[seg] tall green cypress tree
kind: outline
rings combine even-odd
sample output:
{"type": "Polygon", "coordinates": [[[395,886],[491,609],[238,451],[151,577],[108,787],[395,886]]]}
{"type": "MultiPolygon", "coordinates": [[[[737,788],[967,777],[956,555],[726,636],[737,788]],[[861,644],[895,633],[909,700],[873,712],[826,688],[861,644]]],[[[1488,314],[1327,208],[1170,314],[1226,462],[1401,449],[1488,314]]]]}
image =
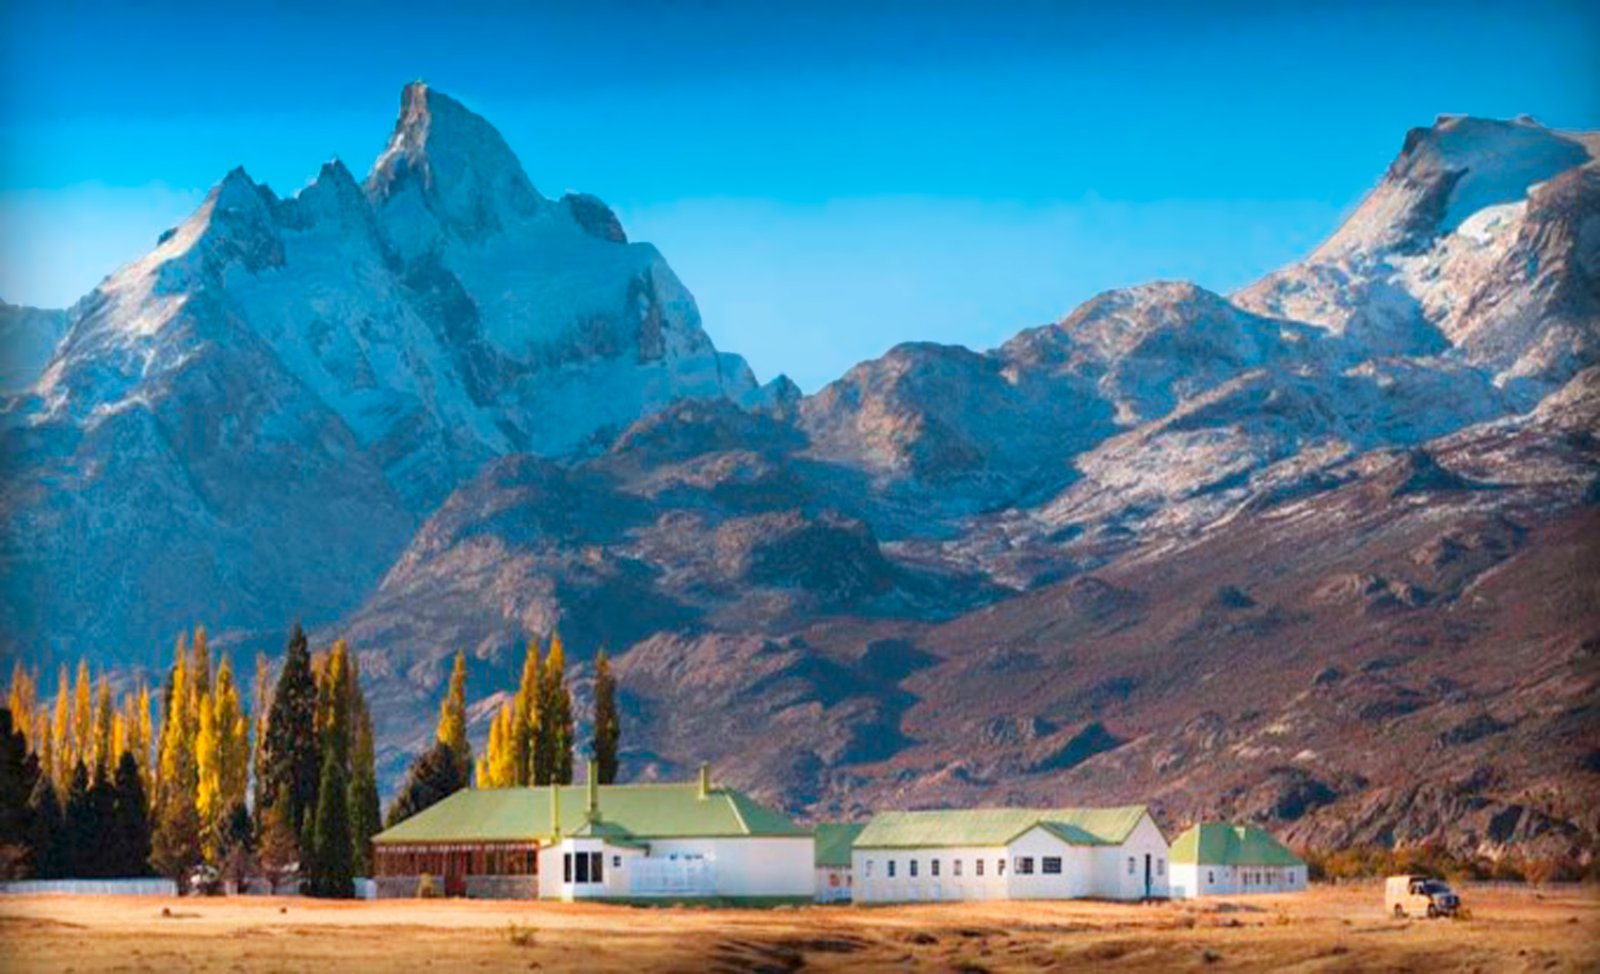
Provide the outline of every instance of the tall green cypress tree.
{"type": "Polygon", "coordinates": [[[191,870],[203,860],[201,844],[201,824],[193,791],[185,788],[171,791],[161,805],[157,824],[152,837],[151,865],[162,875],[173,880],[182,891],[186,886],[191,870]]]}
{"type": "Polygon", "coordinates": [[[535,768],[544,773],[537,784],[571,784],[573,776],[574,718],[570,691],[566,684],[564,650],[559,634],[555,634],[552,638],[541,676],[541,689],[539,701],[539,727],[535,768]]]}
{"type": "Polygon", "coordinates": [[[469,770],[460,766],[452,749],[442,741],[437,743],[414,761],[400,790],[387,810],[385,821],[390,828],[467,786],[469,770]]]}
{"type": "Polygon", "coordinates": [[[62,878],[65,874],[64,851],[64,825],[62,805],[50,774],[39,774],[29,798],[29,834],[27,842],[31,876],[40,879],[62,878]]]}
{"type": "Polygon", "coordinates": [[[595,665],[593,736],[592,748],[599,784],[615,784],[619,766],[620,724],[615,682],[606,653],[602,649],[597,655],[595,665]]]}
{"type": "Polygon", "coordinates": [[[297,835],[306,835],[316,806],[321,760],[318,731],[316,725],[317,689],[305,634],[297,621],[290,636],[282,669],[275,689],[267,724],[260,773],[265,777],[261,794],[288,799],[287,821],[297,835]]]}
{"type": "Polygon", "coordinates": [[[96,837],[83,857],[86,871],[84,875],[96,878],[117,878],[122,867],[120,837],[116,830],[117,822],[117,795],[108,758],[106,763],[97,762],[97,768],[88,792],[88,806],[86,826],[87,833],[96,837]]]}
{"type": "Polygon", "coordinates": [[[520,682],[513,709],[511,746],[513,753],[514,770],[513,783],[518,786],[537,782],[536,763],[539,713],[538,708],[541,685],[541,650],[537,637],[529,640],[520,682]]]}
{"type": "Polygon", "coordinates": [[[371,839],[382,827],[375,767],[375,748],[372,721],[361,687],[356,657],[352,656],[350,670],[352,739],[350,761],[351,778],[349,802],[350,826],[355,875],[370,876],[372,868],[371,839]]]}
{"type": "Polygon", "coordinates": [[[319,777],[318,802],[311,821],[306,826],[309,841],[302,844],[302,865],[306,875],[308,891],[317,896],[338,896],[339,882],[330,876],[330,871],[337,871],[341,863],[347,871],[352,852],[349,846],[348,797],[350,755],[351,751],[349,661],[346,645],[341,640],[335,644],[317,669],[316,725],[322,764],[319,777]],[[326,810],[333,802],[344,811],[344,820],[338,823],[337,834],[343,837],[345,848],[333,850],[326,845],[333,826],[322,819],[326,810]],[[327,794],[326,788],[329,780],[337,782],[338,795],[327,794]]]}
{"type": "MultiPolygon", "coordinates": [[[[22,731],[14,727],[12,712],[7,708],[0,708],[0,846],[21,852],[27,849],[31,831],[31,816],[29,800],[40,773],[37,758],[29,753],[26,739],[22,731]]],[[[18,861],[14,865],[25,866],[25,862],[18,861]]]]}
{"type": "Polygon", "coordinates": [[[113,875],[119,877],[144,877],[150,873],[151,833],[146,796],[138,762],[130,752],[124,752],[118,762],[113,788],[114,796],[113,824],[110,833],[110,840],[115,846],[113,875]]]}
{"type": "Polygon", "coordinates": [[[439,723],[437,730],[438,740],[451,748],[461,768],[471,769],[473,765],[471,749],[467,734],[465,704],[466,663],[464,653],[458,650],[455,655],[445,697],[441,702],[439,723]]]}
{"type": "Polygon", "coordinates": [[[331,750],[325,755],[318,793],[318,802],[311,833],[311,855],[307,872],[308,892],[312,896],[349,899],[354,896],[353,875],[353,853],[347,797],[349,781],[336,754],[331,750]]]}
{"type": "Polygon", "coordinates": [[[63,809],[63,867],[67,876],[74,879],[91,878],[97,874],[96,851],[98,837],[89,795],[90,781],[87,767],[80,759],[74,767],[63,809]]]}

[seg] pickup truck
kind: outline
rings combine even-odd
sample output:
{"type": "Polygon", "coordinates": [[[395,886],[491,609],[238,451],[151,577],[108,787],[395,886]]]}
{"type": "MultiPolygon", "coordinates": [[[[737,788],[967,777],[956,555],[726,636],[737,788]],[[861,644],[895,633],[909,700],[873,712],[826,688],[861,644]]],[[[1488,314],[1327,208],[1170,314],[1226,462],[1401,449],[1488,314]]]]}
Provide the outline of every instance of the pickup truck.
{"type": "Polygon", "coordinates": [[[1397,918],[1409,916],[1424,916],[1430,918],[1453,915],[1460,909],[1460,899],[1443,881],[1417,875],[1388,876],[1385,887],[1385,909],[1397,918]]]}

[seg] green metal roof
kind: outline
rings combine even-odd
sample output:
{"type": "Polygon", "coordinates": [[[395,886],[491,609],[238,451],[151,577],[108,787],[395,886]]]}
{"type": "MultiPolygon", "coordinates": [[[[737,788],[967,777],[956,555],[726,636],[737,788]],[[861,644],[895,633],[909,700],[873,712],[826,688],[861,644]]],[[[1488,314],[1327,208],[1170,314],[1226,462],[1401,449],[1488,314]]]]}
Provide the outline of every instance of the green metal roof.
{"type": "Polygon", "coordinates": [[[854,848],[905,848],[966,846],[985,847],[1003,846],[1037,825],[1070,843],[1086,845],[1119,844],[1125,840],[1146,813],[1146,805],[1110,808],[933,810],[887,812],[876,815],[854,842],[854,848]]]}
{"type": "Polygon", "coordinates": [[[1254,826],[1238,826],[1225,823],[1200,823],[1185,831],[1171,846],[1169,857],[1173,863],[1216,865],[1286,866],[1304,866],[1304,861],[1270,834],[1254,826]]]}
{"type": "MultiPolygon", "coordinates": [[[[600,822],[586,824],[587,790],[583,785],[559,787],[560,821],[564,835],[579,833],[634,839],[754,836],[806,836],[810,833],[734,789],[716,787],[702,800],[696,783],[675,784],[601,785],[598,789],[600,822]]],[[[508,842],[549,841],[553,836],[550,786],[492,789],[464,789],[373,837],[375,843],[508,842]]]]}
{"type": "Polygon", "coordinates": [[[856,839],[867,826],[860,824],[821,823],[815,827],[815,866],[820,867],[849,867],[851,863],[851,851],[856,839]]]}

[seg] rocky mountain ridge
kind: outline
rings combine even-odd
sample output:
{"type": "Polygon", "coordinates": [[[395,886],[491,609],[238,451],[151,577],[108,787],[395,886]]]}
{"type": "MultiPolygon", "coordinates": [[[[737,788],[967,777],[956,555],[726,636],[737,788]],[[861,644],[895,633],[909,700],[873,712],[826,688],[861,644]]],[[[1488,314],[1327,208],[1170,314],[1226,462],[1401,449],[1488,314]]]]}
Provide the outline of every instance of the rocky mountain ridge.
{"type": "Polygon", "coordinates": [[[390,774],[422,743],[450,652],[465,647],[482,712],[514,681],[526,636],[559,628],[581,659],[604,644],[619,656],[633,776],[671,775],[711,757],[729,778],[802,815],[850,815],[883,805],[1156,798],[1172,821],[1217,812],[1268,822],[1309,843],[1444,838],[1464,847],[1592,848],[1596,776],[1593,566],[1600,415],[1600,140],[1532,123],[1448,117],[1408,135],[1398,159],[1348,222],[1306,259],[1228,297],[1179,281],[1112,290],[987,352],[926,343],[902,344],[807,397],[781,377],[760,388],[740,359],[711,347],[686,288],[596,197],[540,195],[498,132],[460,104],[421,85],[407,86],[391,141],[362,182],[336,161],[288,199],[234,171],[144,259],[117,272],[61,318],[64,336],[3,412],[7,650],[46,660],[96,642],[118,663],[152,664],[172,632],[202,619],[240,648],[276,647],[271,631],[297,613],[359,647],[390,774]]]}

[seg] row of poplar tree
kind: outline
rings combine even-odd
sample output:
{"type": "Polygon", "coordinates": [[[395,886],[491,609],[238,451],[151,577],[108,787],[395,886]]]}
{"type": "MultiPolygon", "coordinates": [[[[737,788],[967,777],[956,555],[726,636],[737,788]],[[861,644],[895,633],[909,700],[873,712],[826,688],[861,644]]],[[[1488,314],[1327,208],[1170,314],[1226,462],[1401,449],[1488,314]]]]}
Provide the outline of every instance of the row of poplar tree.
{"type": "MultiPolygon", "coordinates": [[[[179,641],[163,692],[159,733],[152,727],[150,691],[142,687],[115,701],[104,673],[96,684],[82,663],[73,682],[63,668],[52,704],[41,699],[34,675],[17,664],[0,718],[0,877],[70,878],[133,877],[156,871],[184,884],[203,863],[238,883],[260,874],[274,885],[295,874],[311,896],[350,897],[356,875],[371,875],[371,837],[380,829],[372,722],[360,683],[357,660],[341,640],[314,657],[297,623],[275,682],[264,656],[257,659],[253,718],[246,709],[227,657],[214,670],[205,630],[179,641]]],[[[572,782],[574,740],[573,704],[560,636],[554,636],[546,656],[530,641],[518,693],[494,716],[487,752],[475,768],[478,787],[572,782]]],[[[472,783],[474,765],[467,735],[465,656],[457,653],[447,686],[434,746],[415,761],[387,814],[390,825],[472,783]]],[[[603,651],[596,660],[592,753],[602,782],[615,781],[620,730],[615,684],[603,651]]]]}
{"type": "MultiPolygon", "coordinates": [[[[475,763],[466,728],[466,662],[464,654],[457,652],[441,705],[435,745],[415,761],[388,812],[386,821],[391,826],[470,784],[485,788],[573,783],[574,777],[575,725],[573,696],[567,682],[565,651],[559,634],[554,634],[545,653],[536,639],[528,643],[517,692],[497,709],[491,721],[485,753],[475,763]]],[[[600,784],[614,784],[619,769],[620,721],[616,685],[605,651],[596,654],[593,691],[592,736],[588,749],[600,784]]]]}

